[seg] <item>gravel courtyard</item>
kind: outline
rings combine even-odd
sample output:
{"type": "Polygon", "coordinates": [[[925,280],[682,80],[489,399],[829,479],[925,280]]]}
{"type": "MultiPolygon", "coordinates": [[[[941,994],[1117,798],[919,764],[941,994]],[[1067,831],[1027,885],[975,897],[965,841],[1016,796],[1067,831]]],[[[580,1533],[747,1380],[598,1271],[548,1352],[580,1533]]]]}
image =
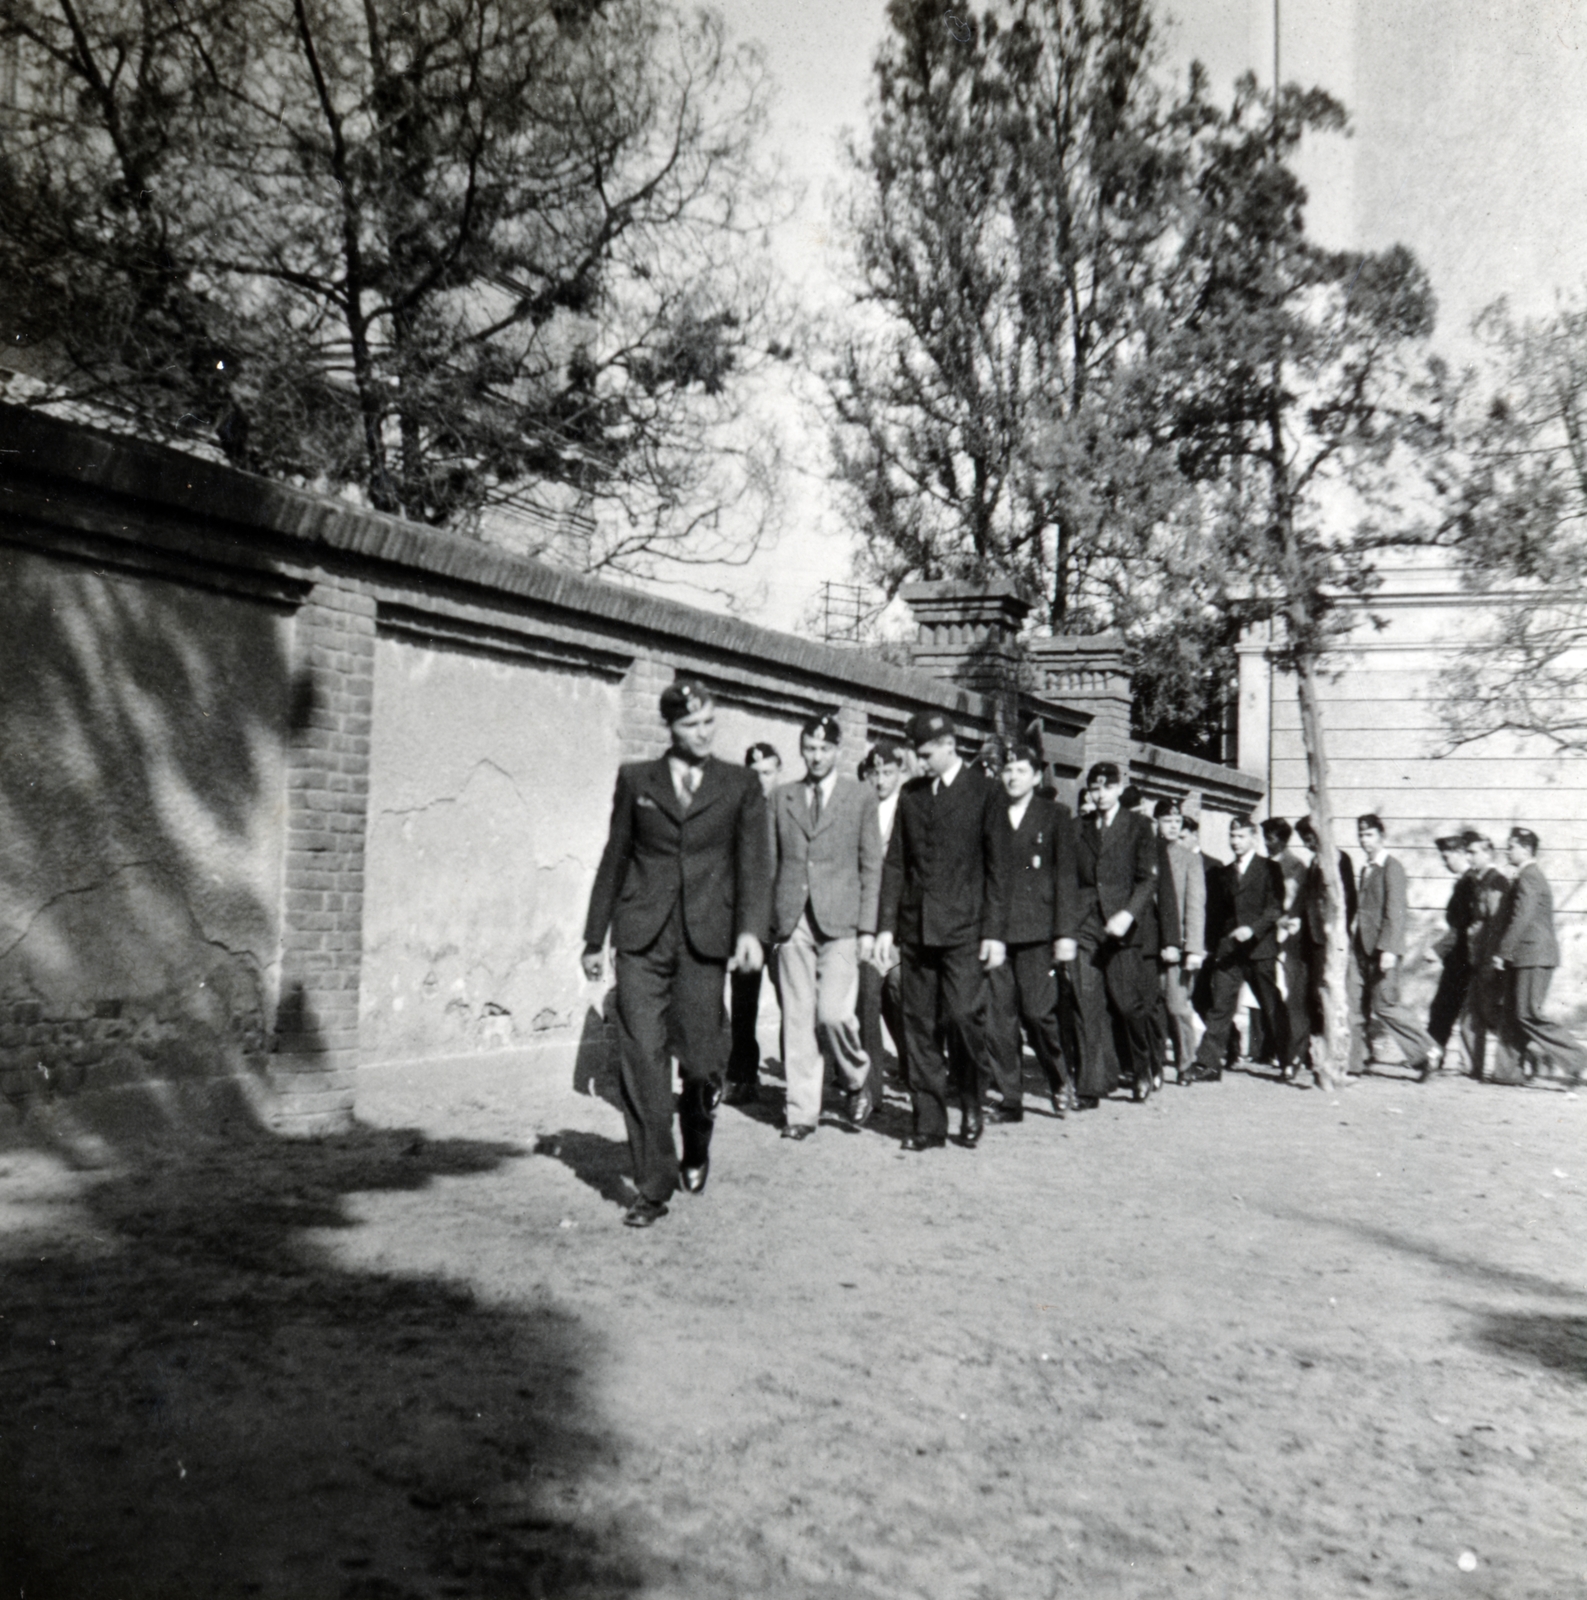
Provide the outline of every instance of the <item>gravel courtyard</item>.
{"type": "Polygon", "coordinates": [[[1263,1596],[1587,1597],[1587,1096],[1378,1076],[1333,1096],[1238,1076],[1057,1123],[1039,1106],[1021,1127],[990,1127],[980,1150],[900,1155],[898,1104],[860,1135],[829,1126],[802,1146],[778,1140],[774,1107],[722,1112],[710,1185],[645,1234],[619,1226],[627,1170],[620,1116],[585,1086],[506,1057],[493,1064],[365,1071],[355,1135],[299,1145],[262,1138],[80,1171],[26,1148],[0,1152],[4,1407],[0,1479],[0,1595],[19,1600],[262,1595],[291,1600],[401,1600],[419,1596],[647,1596],[670,1600],[1263,1596]]]}

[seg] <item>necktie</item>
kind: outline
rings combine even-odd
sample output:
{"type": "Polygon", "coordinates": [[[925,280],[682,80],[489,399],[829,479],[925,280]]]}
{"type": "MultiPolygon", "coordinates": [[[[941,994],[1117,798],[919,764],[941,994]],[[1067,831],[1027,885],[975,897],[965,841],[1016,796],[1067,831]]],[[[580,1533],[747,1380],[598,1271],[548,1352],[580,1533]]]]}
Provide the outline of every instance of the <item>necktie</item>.
{"type": "Polygon", "coordinates": [[[683,810],[687,811],[698,789],[703,773],[703,768],[688,763],[680,766],[679,800],[683,810]]]}
{"type": "Polygon", "coordinates": [[[810,791],[810,797],[809,814],[812,831],[818,826],[821,814],[822,804],[822,791],[819,783],[812,783],[810,791]]]}

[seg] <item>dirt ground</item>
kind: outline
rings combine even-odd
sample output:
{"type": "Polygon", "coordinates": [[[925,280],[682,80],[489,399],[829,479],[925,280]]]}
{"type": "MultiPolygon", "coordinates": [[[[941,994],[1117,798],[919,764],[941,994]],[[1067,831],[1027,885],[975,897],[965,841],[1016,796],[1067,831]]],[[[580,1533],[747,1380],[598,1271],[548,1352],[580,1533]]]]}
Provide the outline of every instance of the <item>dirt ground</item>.
{"type": "Polygon", "coordinates": [[[1332,1096],[1241,1076],[1056,1123],[1039,1107],[1022,1126],[990,1128],[981,1148],[902,1156],[897,1105],[861,1135],[828,1127],[802,1146],[777,1139],[776,1106],[722,1113],[710,1186],[645,1234],[619,1226],[627,1167],[620,1118],[607,1102],[517,1058],[491,1064],[366,1071],[356,1135],[317,1143],[252,1140],[78,1171],[50,1154],[0,1154],[4,1391],[0,1485],[0,1596],[21,1600],[254,1595],[362,1600],[423,1596],[884,1597],[1105,1597],[1587,1596],[1587,1095],[1379,1076],[1332,1096]]]}

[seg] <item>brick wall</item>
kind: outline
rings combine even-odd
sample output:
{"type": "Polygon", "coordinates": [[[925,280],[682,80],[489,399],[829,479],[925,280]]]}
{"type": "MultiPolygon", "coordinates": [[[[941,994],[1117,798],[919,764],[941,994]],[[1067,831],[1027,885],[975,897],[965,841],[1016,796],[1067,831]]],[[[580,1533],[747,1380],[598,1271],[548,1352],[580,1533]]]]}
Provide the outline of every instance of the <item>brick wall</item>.
{"type": "MultiPolygon", "coordinates": [[[[360,1062],[535,1046],[546,1070],[581,1055],[601,1033],[601,998],[578,972],[583,912],[603,838],[615,764],[657,755],[666,742],[656,703],[677,675],[701,676],[719,695],[719,754],[736,761],[750,740],[771,736],[797,777],[797,725],[813,712],[838,707],[849,771],[871,737],[925,708],[948,712],[966,740],[1039,717],[1055,772],[1072,781],[1109,729],[1059,695],[979,688],[577,576],[476,543],[1,405],[0,562],[10,563],[17,671],[0,674],[0,742],[29,756],[0,773],[5,878],[0,880],[0,1092],[24,1121],[41,1105],[117,1105],[120,1121],[169,1119],[181,1084],[231,1086],[227,1101],[288,1132],[333,1130],[351,1117],[360,1062]]],[[[1252,780],[1195,762],[1163,779],[1202,791],[1256,789],[1252,780]]],[[[975,678],[986,651],[958,662],[950,649],[939,668],[975,678]]],[[[955,632],[937,595],[932,626],[938,645],[955,632]]],[[[1157,773],[1159,752],[1123,752],[1157,773]]]]}

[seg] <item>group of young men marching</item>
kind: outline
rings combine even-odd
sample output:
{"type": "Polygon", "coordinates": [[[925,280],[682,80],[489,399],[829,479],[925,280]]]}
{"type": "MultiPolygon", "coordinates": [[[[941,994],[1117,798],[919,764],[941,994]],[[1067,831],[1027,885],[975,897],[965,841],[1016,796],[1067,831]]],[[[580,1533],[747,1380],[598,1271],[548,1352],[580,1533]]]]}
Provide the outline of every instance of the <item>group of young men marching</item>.
{"type": "MultiPolygon", "coordinates": [[[[1123,1082],[1147,1099],[1171,1056],[1183,1084],[1220,1078],[1244,997],[1255,1002],[1269,1057],[1293,1078],[1320,1023],[1326,884],[1304,821],[1302,855],[1282,820],[1265,822],[1267,854],[1249,817],[1230,823],[1231,863],[1199,853],[1194,821],[1167,800],[1145,817],[1112,762],[1087,772],[1080,818],[1044,789],[1042,753],[1014,742],[992,762],[964,760],[950,719],[934,711],[910,718],[903,747],[884,742],[870,749],[856,779],[837,773],[843,733],[836,715],[812,716],[800,733],[804,777],[784,784],[774,747],[751,745],[742,768],[711,756],[716,709],[704,685],[680,680],[660,697],[672,744],[663,758],[622,767],[585,928],[584,974],[599,981],[608,933],[614,950],[622,1096],[638,1195],[623,1220],[645,1228],[665,1214],[674,1189],[704,1190],[717,1104],[759,1098],[755,1021],[767,949],[774,951],[786,1090],[783,1138],[801,1142],[817,1130],[829,1067],[851,1126],[864,1127],[881,1101],[884,1019],[913,1105],[905,1152],[945,1147],[956,1107],[959,1143],[974,1149],[987,1122],[1024,1119],[1023,1051],[1028,1038],[1059,1118],[1093,1107],[1123,1082]],[[724,980],[731,975],[733,1022],[724,1025],[724,980]],[[674,1058],[683,1092],[673,1100],[674,1058]]],[[[1367,861],[1358,884],[1340,852],[1351,934],[1352,1070],[1361,1070],[1373,1021],[1395,1036],[1410,1067],[1426,1076],[1456,1025],[1479,1075],[1490,1038],[1500,1064],[1516,1065],[1529,1043],[1580,1070],[1587,1062],[1568,1035],[1540,1015],[1555,950],[1547,885],[1528,856],[1513,885],[1491,869],[1479,834],[1439,842],[1459,879],[1430,1037],[1399,1004],[1396,969],[1405,949],[1405,876],[1374,816],[1358,828],[1367,861]]],[[[1520,828],[1511,835],[1512,860],[1537,841],[1520,828]]]]}

